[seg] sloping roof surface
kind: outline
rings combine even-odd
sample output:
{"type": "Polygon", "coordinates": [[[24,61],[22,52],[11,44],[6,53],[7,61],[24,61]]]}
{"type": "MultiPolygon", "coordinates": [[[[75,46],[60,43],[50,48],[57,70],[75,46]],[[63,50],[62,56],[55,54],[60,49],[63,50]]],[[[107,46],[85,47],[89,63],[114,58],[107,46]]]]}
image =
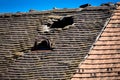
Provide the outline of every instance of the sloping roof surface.
{"type": "Polygon", "coordinates": [[[88,7],[83,9],[82,11],[78,9],[79,10],[60,10],[48,12],[44,12],[38,13],[34,12],[34,13],[31,12],[27,14],[26,13],[22,14],[6,15],[0,15],[0,79],[3,80],[55,80],[70,80],[74,72],[75,74],[75,70],[80,62],[86,55],[88,53],[91,46],[100,32],[104,24],[111,15],[111,12],[110,7],[105,6],[101,6],[99,7],[88,7]],[[42,25],[46,22],[43,22],[48,20],[48,16],[50,16],[51,15],[63,16],[72,15],[74,19],[74,25],[72,25],[68,28],[66,29],[54,30],[53,28],[53,31],[47,33],[43,33],[42,30],[42,25]],[[53,50],[43,51],[40,50],[36,51],[31,51],[31,47],[33,47],[36,38],[39,39],[42,39],[38,37],[44,37],[48,39],[53,39],[55,45],[53,50]],[[20,57],[16,58],[13,57],[14,53],[17,52],[17,54],[21,52],[22,53],[20,57]],[[30,49],[28,50],[25,49],[30,49]]]}
{"type": "Polygon", "coordinates": [[[108,24],[102,32],[98,39],[93,46],[92,50],[89,52],[88,56],[85,61],[82,61],[84,62],[80,64],[78,69],[76,73],[71,80],[120,80],[120,6],[116,9],[118,10],[115,10],[113,15],[108,23],[108,24]]]}

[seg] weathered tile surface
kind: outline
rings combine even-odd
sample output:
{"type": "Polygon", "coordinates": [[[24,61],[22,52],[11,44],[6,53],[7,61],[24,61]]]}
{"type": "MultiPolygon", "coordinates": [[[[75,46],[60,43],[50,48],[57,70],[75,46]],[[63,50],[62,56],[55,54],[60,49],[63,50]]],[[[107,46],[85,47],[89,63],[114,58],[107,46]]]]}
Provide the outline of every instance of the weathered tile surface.
{"type": "MultiPolygon", "coordinates": [[[[84,58],[89,51],[90,48],[93,43],[103,27],[108,18],[111,16],[111,12],[110,7],[102,6],[100,7],[90,7],[86,8],[81,11],[80,9],[70,9],[56,10],[41,12],[20,13],[14,14],[8,14],[0,15],[0,80],[69,80],[75,71],[78,65],[84,58]],[[40,25],[46,24],[46,21],[50,15],[64,16],[71,15],[73,16],[74,20],[74,25],[66,29],[58,30],[53,30],[53,32],[43,33],[42,30],[42,26],[40,25]],[[29,50],[34,46],[35,40],[36,38],[41,39],[46,38],[54,40],[55,45],[53,50],[41,50],[33,51],[29,50]],[[16,59],[15,55],[22,55],[17,58],[16,59]],[[17,52],[16,54],[14,53],[17,52]]],[[[104,47],[105,46],[98,48],[97,45],[94,53],[93,56],[97,57],[96,52],[97,51],[101,51],[104,47]]],[[[92,61],[89,61],[89,64],[87,63],[82,67],[84,68],[89,68],[87,67],[92,61]]],[[[86,73],[85,75],[81,74],[84,76],[90,77],[88,76],[92,75],[86,73]]],[[[116,75],[117,77],[117,74],[113,73],[111,73],[111,75],[116,75]]],[[[97,59],[93,57],[90,57],[90,60],[92,60],[92,58],[97,59]]],[[[105,55],[109,58],[111,56],[109,55],[105,55]]],[[[113,50],[113,52],[117,54],[118,53],[113,50]]],[[[93,70],[101,70],[97,68],[93,70]]],[[[114,56],[118,58],[119,56],[115,55],[114,56]]],[[[89,72],[89,69],[84,70],[89,72]]],[[[80,74],[75,75],[79,77],[80,74]]],[[[102,65],[98,65],[99,68],[99,66],[103,67],[102,65]]],[[[116,65],[117,61],[116,61],[114,65],[116,65]]],[[[97,74],[101,76],[101,73],[97,74]]],[[[108,38],[107,33],[104,36],[106,35],[108,38]]],[[[95,65],[97,63],[92,63],[95,65]]],[[[91,67],[94,65],[89,65],[91,67]]],[[[109,46],[106,47],[109,49],[109,46]]],[[[104,55],[101,53],[103,56],[104,59],[104,55]]],[[[115,35],[114,33],[113,31],[113,35],[115,35]]],[[[99,56],[98,61],[100,57],[99,56]]],[[[109,62],[108,65],[110,65],[109,62]]]]}

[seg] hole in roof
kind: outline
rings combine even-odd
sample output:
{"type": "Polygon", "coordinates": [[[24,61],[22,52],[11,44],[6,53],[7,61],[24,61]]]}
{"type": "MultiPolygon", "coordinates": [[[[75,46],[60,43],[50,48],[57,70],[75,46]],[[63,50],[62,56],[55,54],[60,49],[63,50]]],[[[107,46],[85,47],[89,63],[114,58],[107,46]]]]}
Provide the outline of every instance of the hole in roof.
{"type": "Polygon", "coordinates": [[[48,40],[44,40],[40,42],[40,43],[36,41],[35,40],[34,47],[33,46],[31,50],[33,51],[38,50],[52,50],[50,43],[50,41],[48,40]]]}
{"type": "Polygon", "coordinates": [[[74,24],[73,23],[73,17],[64,17],[60,19],[58,19],[58,20],[53,22],[53,25],[52,23],[51,28],[64,28],[66,26],[74,24]]]}

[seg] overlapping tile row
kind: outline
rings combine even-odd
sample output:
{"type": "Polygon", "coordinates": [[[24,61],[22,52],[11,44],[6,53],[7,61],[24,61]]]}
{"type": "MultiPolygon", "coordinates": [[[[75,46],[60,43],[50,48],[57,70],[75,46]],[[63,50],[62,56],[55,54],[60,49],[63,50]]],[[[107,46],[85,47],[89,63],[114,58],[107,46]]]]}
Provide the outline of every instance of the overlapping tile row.
{"type": "Polygon", "coordinates": [[[119,25],[120,19],[119,20],[120,14],[119,16],[120,11],[120,7],[118,7],[117,10],[115,10],[110,20],[105,28],[102,32],[98,39],[93,46],[92,50],[89,52],[88,56],[79,66],[76,73],[71,80],[119,80],[120,78],[120,29],[119,25]]]}
{"type": "Polygon", "coordinates": [[[95,39],[101,30],[104,24],[107,20],[110,17],[111,13],[110,7],[106,7],[102,6],[104,7],[94,7],[86,8],[81,11],[82,10],[79,10],[57,11],[41,13],[27,13],[16,15],[18,14],[10,15],[1,15],[0,18],[0,79],[3,80],[70,80],[71,77],[78,65],[80,61],[82,61],[88,52],[95,39]],[[72,15],[74,19],[74,25],[72,25],[67,29],[63,29],[58,31],[56,30],[53,32],[43,33],[41,29],[42,29],[42,22],[40,21],[46,20],[48,15],[72,15]],[[31,51],[31,47],[35,46],[34,45],[35,39],[39,37],[39,36],[54,40],[55,45],[53,50],[43,50],[31,51]],[[13,56],[15,52],[21,53],[19,58],[14,58],[13,56]]]}

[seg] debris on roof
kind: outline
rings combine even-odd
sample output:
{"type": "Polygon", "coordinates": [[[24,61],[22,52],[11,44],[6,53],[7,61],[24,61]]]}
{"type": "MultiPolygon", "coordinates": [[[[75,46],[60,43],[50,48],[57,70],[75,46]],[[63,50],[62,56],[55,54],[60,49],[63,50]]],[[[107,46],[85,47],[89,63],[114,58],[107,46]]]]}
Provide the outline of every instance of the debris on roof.
{"type": "Polygon", "coordinates": [[[84,4],[79,7],[82,8],[83,8],[91,6],[91,4],[84,4]]]}
{"type": "Polygon", "coordinates": [[[107,2],[109,3],[104,3],[100,5],[102,6],[114,6],[115,4],[111,2],[107,2]]]}

